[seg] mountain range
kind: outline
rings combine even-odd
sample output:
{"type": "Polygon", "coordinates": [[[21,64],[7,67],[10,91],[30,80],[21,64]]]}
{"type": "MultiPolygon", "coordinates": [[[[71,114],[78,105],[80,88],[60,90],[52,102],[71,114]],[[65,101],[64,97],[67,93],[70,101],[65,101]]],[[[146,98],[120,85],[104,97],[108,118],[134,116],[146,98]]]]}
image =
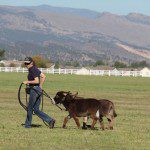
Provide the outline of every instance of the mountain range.
{"type": "Polygon", "coordinates": [[[39,6],[32,6],[28,7],[20,6],[0,6],[0,48],[6,49],[6,59],[13,59],[22,60],[26,56],[38,55],[42,55],[44,58],[49,59],[54,62],[58,61],[62,63],[73,62],[77,62],[83,65],[87,65],[95,63],[98,60],[103,60],[105,63],[110,64],[114,63],[116,61],[121,61],[129,64],[136,61],[142,61],[144,60],[150,63],[150,17],[142,14],[135,13],[131,13],[127,15],[119,15],[113,14],[106,12],[101,13],[89,10],[83,9],[78,9],[58,7],[54,7],[46,5],[39,6]]]}

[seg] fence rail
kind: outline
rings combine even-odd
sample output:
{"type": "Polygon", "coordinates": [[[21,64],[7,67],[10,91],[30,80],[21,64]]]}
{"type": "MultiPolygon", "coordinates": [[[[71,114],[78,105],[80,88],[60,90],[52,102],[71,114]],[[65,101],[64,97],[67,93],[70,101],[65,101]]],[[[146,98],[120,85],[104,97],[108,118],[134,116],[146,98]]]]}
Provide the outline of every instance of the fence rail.
{"type": "MultiPolygon", "coordinates": [[[[128,71],[113,69],[115,70],[90,70],[83,68],[85,69],[62,69],[58,68],[60,69],[43,68],[38,68],[42,71],[41,72],[45,73],[54,74],[69,74],[86,75],[91,75],[108,76],[132,76],[136,77],[140,76],[144,77],[143,73],[140,71],[128,71]]],[[[15,67],[0,67],[0,72],[21,72],[23,73],[28,72],[27,68],[15,67]]],[[[147,77],[150,77],[150,74],[147,74],[147,77]]]]}

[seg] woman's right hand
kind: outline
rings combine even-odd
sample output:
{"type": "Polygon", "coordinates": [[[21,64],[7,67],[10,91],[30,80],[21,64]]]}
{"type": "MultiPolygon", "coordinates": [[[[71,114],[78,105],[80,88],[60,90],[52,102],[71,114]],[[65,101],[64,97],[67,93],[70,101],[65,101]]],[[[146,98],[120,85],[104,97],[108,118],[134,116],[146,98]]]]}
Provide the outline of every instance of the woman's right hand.
{"type": "Polygon", "coordinates": [[[23,84],[29,84],[28,81],[23,81],[23,84]]]}
{"type": "Polygon", "coordinates": [[[42,85],[38,86],[42,89],[42,85]]]}

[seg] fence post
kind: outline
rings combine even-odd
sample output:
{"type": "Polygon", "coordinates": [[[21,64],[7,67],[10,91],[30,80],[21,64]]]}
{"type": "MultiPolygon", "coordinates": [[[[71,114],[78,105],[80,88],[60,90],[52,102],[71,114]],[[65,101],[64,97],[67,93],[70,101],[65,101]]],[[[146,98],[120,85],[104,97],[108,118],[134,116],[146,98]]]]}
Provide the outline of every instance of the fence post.
{"type": "Polygon", "coordinates": [[[137,77],[137,71],[135,71],[135,77],[137,77]]]}
{"type": "Polygon", "coordinates": [[[91,76],[91,70],[89,70],[90,74],[91,76]]]}
{"type": "Polygon", "coordinates": [[[129,71],[129,76],[131,76],[131,71],[129,71]]]}

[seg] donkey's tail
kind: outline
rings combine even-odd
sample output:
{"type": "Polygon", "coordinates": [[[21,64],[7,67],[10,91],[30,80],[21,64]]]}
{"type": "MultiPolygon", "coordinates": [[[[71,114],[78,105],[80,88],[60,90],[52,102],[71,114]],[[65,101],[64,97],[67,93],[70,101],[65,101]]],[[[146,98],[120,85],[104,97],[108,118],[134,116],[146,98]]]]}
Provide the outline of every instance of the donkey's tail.
{"type": "Polygon", "coordinates": [[[116,113],[115,109],[113,109],[113,113],[114,117],[117,117],[117,113],[116,113]]]}
{"type": "Polygon", "coordinates": [[[117,114],[115,110],[114,104],[112,104],[110,108],[111,115],[114,117],[117,117],[117,114]]]}

